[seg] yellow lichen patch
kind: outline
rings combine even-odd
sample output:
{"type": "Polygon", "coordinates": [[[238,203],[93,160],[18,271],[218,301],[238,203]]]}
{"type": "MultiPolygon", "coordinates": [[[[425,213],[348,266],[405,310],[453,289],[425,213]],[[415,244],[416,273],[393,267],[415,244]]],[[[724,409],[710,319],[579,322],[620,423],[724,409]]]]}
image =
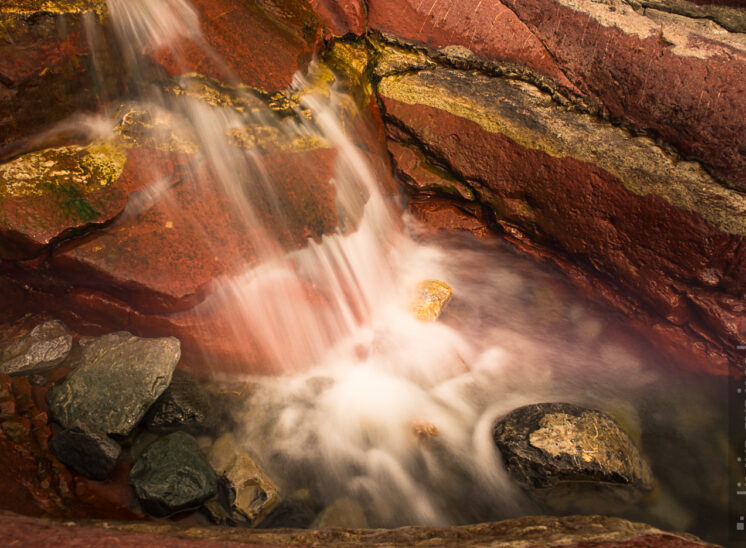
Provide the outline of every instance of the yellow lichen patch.
{"type": "Polygon", "coordinates": [[[288,134],[276,127],[268,126],[247,126],[241,128],[237,128],[230,131],[229,138],[234,145],[247,149],[256,148],[269,151],[287,151],[298,152],[330,147],[329,143],[320,137],[311,135],[288,134]]]}
{"type": "Polygon", "coordinates": [[[538,150],[557,158],[570,158],[597,166],[614,176],[630,191],[641,196],[652,194],[659,196],[675,207],[698,214],[715,228],[729,234],[746,236],[746,195],[720,184],[699,163],[684,161],[660,147],[649,137],[632,135],[626,130],[590,115],[565,108],[555,103],[551,95],[526,82],[469,73],[452,69],[438,68],[414,73],[410,72],[383,77],[377,88],[380,96],[400,103],[431,107],[474,122],[487,132],[504,135],[519,145],[532,150],[538,150]]]}
{"type": "Polygon", "coordinates": [[[420,51],[401,47],[387,43],[371,35],[368,39],[374,51],[374,56],[375,62],[373,70],[374,75],[380,77],[411,71],[431,69],[437,66],[435,62],[429,59],[426,54],[420,51]]]}
{"type": "Polygon", "coordinates": [[[197,152],[198,146],[187,130],[181,130],[177,121],[173,115],[164,111],[153,111],[135,106],[128,106],[120,111],[120,121],[114,131],[123,138],[126,143],[141,146],[149,146],[161,151],[191,153],[197,152]]]}
{"type": "Polygon", "coordinates": [[[259,98],[257,90],[245,85],[229,85],[209,77],[194,72],[181,77],[178,85],[169,85],[164,88],[166,92],[178,96],[189,97],[212,106],[224,108],[231,108],[242,113],[262,111],[266,106],[263,101],[259,98]]]}
{"type": "Polygon", "coordinates": [[[100,15],[106,12],[106,0],[7,0],[0,3],[0,13],[34,13],[38,12],[59,13],[72,13],[95,12],[100,15]]]}
{"type": "Polygon", "coordinates": [[[40,196],[58,191],[83,195],[93,192],[109,185],[120,177],[126,160],[126,148],[118,143],[99,142],[86,146],[72,146],[50,149],[29,153],[0,166],[0,195],[6,197],[40,196]]]}
{"type": "Polygon", "coordinates": [[[564,455],[588,463],[596,463],[604,469],[617,471],[626,477],[643,479],[646,484],[652,484],[651,473],[646,464],[640,458],[629,436],[610,418],[595,412],[574,417],[564,413],[555,413],[544,415],[539,424],[539,428],[530,434],[529,441],[531,445],[556,458],[564,455]]]}
{"type": "Polygon", "coordinates": [[[443,310],[450,300],[452,295],[452,291],[449,285],[444,282],[437,280],[426,280],[419,283],[416,290],[416,294],[411,306],[416,318],[421,321],[436,321],[441,314],[443,310]]]}

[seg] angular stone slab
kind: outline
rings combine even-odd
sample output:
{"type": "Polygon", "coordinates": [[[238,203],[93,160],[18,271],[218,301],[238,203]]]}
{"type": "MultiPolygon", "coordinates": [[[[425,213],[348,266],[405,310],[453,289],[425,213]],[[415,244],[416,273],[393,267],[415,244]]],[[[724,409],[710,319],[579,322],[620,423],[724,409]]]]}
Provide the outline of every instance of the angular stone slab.
{"type": "Polygon", "coordinates": [[[140,421],[152,403],[156,401],[169,384],[174,370],[180,358],[180,342],[173,337],[150,339],[139,338],[126,332],[117,332],[81,343],[83,350],[80,365],[63,382],[48,392],[47,398],[53,418],[68,429],[78,421],[107,434],[128,435],[140,421]]]}
{"type": "Polygon", "coordinates": [[[166,516],[182,510],[195,508],[217,494],[217,477],[201,452],[194,437],[182,432],[175,432],[160,439],[148,446],[132,468],[129,479],[141,504],[146,511],[155,516],[166,516]]]}
{"type": "Polygon", "coordinates": [[[30,374],[54,367],[64,361],[71,351],[73,339],[72,334],[61,321],[52,320],[40,324],[22,338],[12,343],[0,352],[0,372],[8,375],[23,374],[30,374]]]}
{"type": "Polygon", "coordinates": [[[274,510],[282,500],[278,488],[275,484],[247,453],[240,448],[232,434],[225,434],[218,439],[212,447],[208,455],[209,463],[227,480],[229,492],[228,508],[236,522],[248,522],[252,527],[260,524],[264,518],[274,510]]]}

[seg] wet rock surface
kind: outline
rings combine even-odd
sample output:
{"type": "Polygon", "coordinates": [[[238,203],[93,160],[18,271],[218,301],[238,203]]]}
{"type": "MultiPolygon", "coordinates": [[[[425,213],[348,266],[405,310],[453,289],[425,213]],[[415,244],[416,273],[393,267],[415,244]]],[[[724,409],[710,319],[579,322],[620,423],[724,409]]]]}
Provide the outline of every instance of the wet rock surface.
{"type": "Polygon", "coordinates": [[[121,453],[121,447],[113,440],[104,434],[98,433],[91,430],[82,423],[78,422],[71,427],[51,437],[49,441],[50,451],[64,464],[87,478],[99,481],[105,480],[112,472],[121,453]]]}
{"type": "MultiPolygon", "coordinates": [[[[724,373],[735,358],[732,351],[743,337],[740,313],[745,305],[740,297],[745,261],[740,243],[744,237],[741,194],[713,179],[700,164],[682,162],[648,139],[633,136],[595,117],[558,106],[549,94],[527,83],[443,68],[383,77],[378,87],[389,124],[389,135],[396,143],[391,148],[397,167],[421,194],[458,195],[453,204],[472,204],[489,212],[506,237],[520,248],[539,256],[552,257],[564,270],[583,271],[583,285],[592,286],[602,295],[609,291],[597,289],[605,284],[626,297],[608,298],[611,303],[648,327],[640,330],[680,363],[692,369],[724,373]],[[447,175],[434,177],[435,169],[424,169],[424,165],[436,166],[447,175]]],[[[443,217],[421,207],[422,218],[440,222],[443,217]]]]}
{"type": "Polygon", "coordinates": [[[186,528],[170,525],[137,523],[95,522],[82,525],[73,525],[3,513],[0,516],[0,539],[17,540],[21,542],[51,541],[57,546],[79,546],[81,540],[127,546],[157,545],[162,546],[213,546],[217,543],[233,546],[287,546],[291,545],[378,546],[476,546],[495,545],[593,547],[631,547],[649,546],[677,548],[713,546],[693,536],[665,532],[647,525],[610,517],[592,516],[551,517],[530,517],[500,522],[447,528],[407,527],[394,530],[363,530],[287,531],[277,532],[247,529],[194,527],[186,528]]]}
{"type": "Polygon", "coordinates": [[[452,293],[451,287],[447,284],[439,280],[426,280],[421,282],[417,285],[415,297],[412,304],[412,309],[416,318],[421,321],[433,321],[437,320],[451,299],[452,293]]]}
{"type": "Polygon", "coordinates": [[[35,326],[27,335],[5,347],[0,353],[0,373],[11,375],[20,374],[33,374],[53,367],[63,362],[71,352],[73,340],[72,334],[62,322],[55,320],[51,320],[35,326]]]}
{"type": "Polygon", "coordinates": [[[268,477],[247,452],[240,447],[232,434],[225,434],[218,439],[212,447],[208,455],[208,459],[212,467],[225,479],[227,496],[226,505],[231,516],[234,521],[247,523],[251,526],[256,526],[262,523],[263,519],[281,502],[281,496],[279,490],[272,480],[268,477]]]}
{"type": "Polygon", "coordinates": [[[86,19],[91,33],[101,33],[106,2],[102,0],[61,0],[53,2],[42,2],[23,0],[6,0],[0,6],[0,158],[13,145],[13,141],[27,139],[34,133],[77,112],[95,110],[99,102],[119,93],[122,87],[121,74],[112,69],[114,55],[104,40],[93,45],[88,42],[86,34],[86,19]],[[95,80],[90,64],[91,54],[96,56],[99,68],[107,83],[105,89],[91,85],[95,80]]]}
{"type": "Polygon", "coordinates": [[[200,450],[195,439],[184,432],[174,432],[150,444],[143,452],[131,470],[129,480],[140,503],[147,512],[155,516],[167,516],[180,511],[197,508],[204,502],[217,494],[217,477],[200,450]]]}
{"type": "Polygon", "coordinates": [[[180,342],[173,338],[149,339],[140,338],[125,332],[119,332],[88,340],[80,340],[83,350],[80,365],[59,385],[54,387],[47,396],[52,416],[65,427],[69,428],[79,421],[98,431],[108,434],[128,435],[143,417],[149,407],[167,387],[180,356],[180,342]]]}
{"type": "Polygon", "coordinates": [[[175,370],[168,387],[158,399],[150,408],[144,420],[144,425],[151,431],[162,433],[168,433],[177,430],[182,430],[195,435],[206,432],[214,425],[214,418],[212,414],[210,394],[204,389],[194,376],[186,372],[175,370]]]}
{"type": "Polygon", "coordinates": [[[533,489],[551,489],[564,484],[575,483],[582,487],[585,483],[607,484],[628,488],[632,498],[647,494],[653,487],[653,478],[649,467],[632,441],[613,418],[598,411],[562,403],[545,403],[526,406],[516,409],[493,425],[493,437],[508,471],[515,480],[524,486],[533,489]]]}

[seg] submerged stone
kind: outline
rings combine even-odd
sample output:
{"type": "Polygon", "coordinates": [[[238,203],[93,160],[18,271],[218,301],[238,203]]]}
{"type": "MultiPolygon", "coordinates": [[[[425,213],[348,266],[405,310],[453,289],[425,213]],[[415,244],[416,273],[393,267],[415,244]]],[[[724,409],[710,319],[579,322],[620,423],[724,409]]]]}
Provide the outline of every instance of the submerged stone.
{"type": "Polygon", "coordinates": [[[117,332],[80,343],[83,348],[80,364],[61,384],[55,387],[46,395],[53,418],[67,428],[80,421],[95,429],[108,434],[128,435],[153,403],[167,387],[180,357],[180,342],[173,337],[150,339],[140,338],[126,332],[117,332]]]}
{"type": "Polygon", "coordinates": [[[210,396],[192,375],[182,371],[174,371],[171,383],[165,391],[151,407],[144,420],[145,426],[150,430],[163,433],[171,432],[177,430],[184,430],[194,434],[202,433],[210,428],[210,396]]]}
{"type": "Polygon", "coordinates": [[[66,359],[72,348],[73,337],[71,333],[61,321],[51,320],[38,325],[25,336],[9,345],[0,352],[0,372],[10,375],[21,374],[32,374],[56,366],[66,359]]]}
{"type": "Polygon", "coordinates": [[[310,528],[316,516],[316,512],[308,490],[301,490],[281,501],[279,505],[263,520],[261,525],[263,529],[288,528],[298,528],[303,529],[310,528]]]}
{"type": "Polygon", "coordinates": [[[104,434],[92,431],[82,423],[76,423],[73,427],[66,429],[50,438],[49,447],[52,453],[62,462],[70,468],[84,476],[94,480],[103,481],[111,474],[121,453],[121,447],[113,440],[104,434]]]}
{"type": "Polygon", "coordinates": [[[313,529],[319,529],[342,528],[349,529],[364,529],[369,527],[365,513],[361,505],[355,499],[349,498],[340,498],[324,510],[313,523],[313,529]]]}
{"type": "Polygon", "coordinates": [[[216,441],[208,455],[209,462],[213,467],[227,482],[228,499],[227,504],[234,520],[247,522],[252,526],[258,525],[281,502],[281,498],[278,487],[273,482],[245,451],[241,450],[232,434],[225,434],[216,441]]]}
{"type": "Polygon", "coordinates": [[[155,516],[166,516],[184,510],[197,508],[204,502],[217,494],[217,476],[206,460],[193,437],[183,432],[174,432],[154,442],[146,448],[131,470],[129,480],[140,503],[147,512],[155,516]]]}
{"type": "Polygon", "coordinates": [[[496,422],[493,428],[493,436],[508,471],[515,480],[526,488],[537,490],[553,490],[570,486],[586,487],[607,485],[612,488],[624,488],[613,492],[634,497],[650,492],[654,485],[652,474],[647,464],[630,438],[613,418],[599,411],[564,403],[542,403],[524,406],[515,410],[496,422]]]}
{"type": "Polygon", "coordinates": [[[444,282],[437,280],[425,280],[418,284],[415,298],[412,304],[412,309],[417,319],[421,321],[436,321],[451,298],[452,291],[449,285],[444,282]]]}

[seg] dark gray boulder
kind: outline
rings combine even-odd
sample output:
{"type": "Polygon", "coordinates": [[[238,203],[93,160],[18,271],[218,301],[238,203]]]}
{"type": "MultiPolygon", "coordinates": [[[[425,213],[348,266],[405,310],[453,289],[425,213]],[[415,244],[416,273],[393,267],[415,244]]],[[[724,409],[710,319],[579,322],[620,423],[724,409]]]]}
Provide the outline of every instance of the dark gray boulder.
{"type": "Polygon", "coordinates": [[[152,515],[161,517],[185,510],[198,508],[204,502],[216,496],[218,487],[216,474],[207,462],[193,437],[183,432],[174,432],[154,442],[147,447],[130,471],[129,480],[143,509],[152,515]]]}
{"type": "Polygon", "coordinates": [[[73,427],[66,429],[50,438],[49,447],[53,455],[70,468],[88,478],[99,481],[105,480],[112,472],[121,453],[121,447],[113,440],[104,434],[90,430],[87,426],[81,423],[76,423],[73,427]]]}
{"type": "Polygon", "coordinates": [[[72,348],[73,338],[71,333],[62,322],[55,320],[49,320],[38,325],[22,338],[10,344],[0,352],[0,372],[8,375],[29,374],[40,372],[60,364],[67,358],[72,348]]]}
{"type": "Polygon", "coordinates": [[[208,392],[200,385],[195,377],[185,372],[176,370],[172,378],[171,384],[151,407],[144,420],[144,424],[149,430],[160,433],[167,433],[179,430],[183,430],[196,435],[204,433],[209,430],[212,425],[210,399],[208,392]]]}
{"type": "Polygon", "coordinates": [[[180,358],[180,342],[172,337],[148,339],[138,337],[126,332],[118,332],[81,342],[82,356],[79,365],[63,382],[48,392],[47,398],[53,418],[67,428],[79,421],[93,429],[107,434],[126,435],[130,433],[169,384],[174,370],[180,358]]]}
{"type": "Polygon", "coordinates": [[[651,491],[653,484],[651,471],[633,442],[614,419],[599,411],[564,403],[543,403],[529,405],[516,409],[493,425],[494,440],[501,453],[506,467],[511,476],[524,487],[537,490],[549,490],[574,484],[578,486],[603,485],[624,489],[629,495],[642,495],[651,491]]]}

